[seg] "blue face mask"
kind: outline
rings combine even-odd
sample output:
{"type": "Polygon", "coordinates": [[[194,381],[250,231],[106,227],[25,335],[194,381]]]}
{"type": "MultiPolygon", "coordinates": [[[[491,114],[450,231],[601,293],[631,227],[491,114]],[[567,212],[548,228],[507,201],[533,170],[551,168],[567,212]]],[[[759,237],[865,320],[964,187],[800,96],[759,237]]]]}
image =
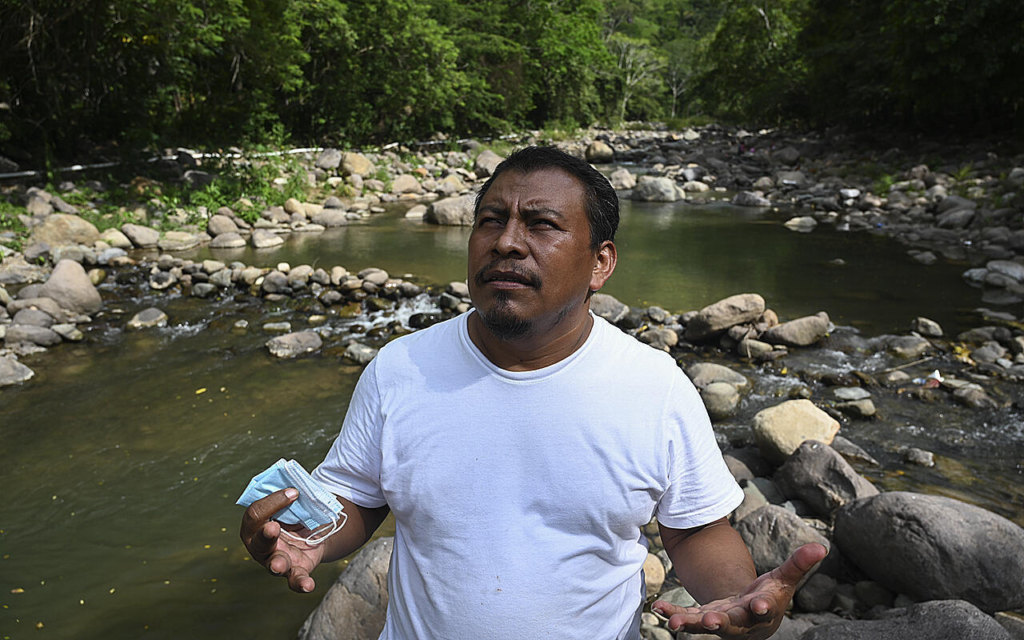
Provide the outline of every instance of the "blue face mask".
{"type": "Polygon", "coordinates": [[[296,461],[280,459],[270,467],[253,478],[235,504],[247,507],[257,500],[264,498],[277,491],[292,487],[298,490],[299,496],[295,502],[273,515],[272,519],[291,525],[300,524],[312,533],[303,537],[282,529],[282,535],[313,545],[319,544],[343,527],[347,520],[343,507],[333,495],[327,491],[296,461]]]}

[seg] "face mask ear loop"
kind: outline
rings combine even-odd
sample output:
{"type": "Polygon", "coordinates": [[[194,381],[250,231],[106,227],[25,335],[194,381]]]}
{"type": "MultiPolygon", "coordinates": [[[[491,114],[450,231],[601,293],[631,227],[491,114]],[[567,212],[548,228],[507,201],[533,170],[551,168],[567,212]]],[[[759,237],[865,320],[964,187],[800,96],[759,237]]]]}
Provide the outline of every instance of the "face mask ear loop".
{"type": "Polygon", "coordinates": [[[310,546],[316,546],[321,544],[327,540],[330,536],[339,531],[344,527],[347,521],[347,514],[342,511],[340,520],[332,518],[332,527],[323,533],[317,533],[309,538],[303,538],[282,530],[282,532],[290,537],[301,541],[310,546]]]}

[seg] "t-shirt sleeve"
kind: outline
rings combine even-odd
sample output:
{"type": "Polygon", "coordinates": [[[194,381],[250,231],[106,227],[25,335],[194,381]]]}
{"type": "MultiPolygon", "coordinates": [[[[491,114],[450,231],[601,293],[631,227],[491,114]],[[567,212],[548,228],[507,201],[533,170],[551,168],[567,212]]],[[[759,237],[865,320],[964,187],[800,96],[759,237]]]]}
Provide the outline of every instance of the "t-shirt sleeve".
{"type": "Polygon", "coordinates": [[[714,521],[731,513],[743,500],[743,493],[728,469],[716,441],[709,417],[698,392],[683,372],[679,370],[668,398],[663,421],[668,458],[669,486],[659,502],[656,513],[658,521],[665,526],[678,529],[694,528],[714,521]]]}
{"type": "Polygon", "coordinates": [[[380,481],[382,455],[380,446],[382,423],[381,402],[377,382],[375,358],[364,370],[354,390],[341,431],[324,460],[311,474],[318,481],[328,490],[358,505],[369,508],[377,508],[386,504],[380,481]]]}

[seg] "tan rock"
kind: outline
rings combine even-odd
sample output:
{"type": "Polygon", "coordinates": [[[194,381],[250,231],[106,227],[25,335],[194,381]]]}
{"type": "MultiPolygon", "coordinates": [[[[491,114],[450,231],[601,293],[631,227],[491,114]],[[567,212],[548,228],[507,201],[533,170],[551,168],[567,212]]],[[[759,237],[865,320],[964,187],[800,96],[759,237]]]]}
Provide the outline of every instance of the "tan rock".
{"type": "Polygon", "coordinates": [[[756,441],[763,457],[774,464],[781,465],[805,440],[816,440],[830,445],[841,427],[837,421],[805,398],[790,401],[762,410],[753,417],[752,428],[756,441]]]}

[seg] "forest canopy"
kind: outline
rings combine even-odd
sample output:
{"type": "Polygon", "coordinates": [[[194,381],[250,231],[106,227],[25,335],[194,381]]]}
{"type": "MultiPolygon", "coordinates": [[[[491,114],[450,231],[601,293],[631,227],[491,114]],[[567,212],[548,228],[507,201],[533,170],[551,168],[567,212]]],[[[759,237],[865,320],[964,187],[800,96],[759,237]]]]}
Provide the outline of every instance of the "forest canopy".
{"type": "Polygon", "coordinates": [[[95,148],[130,150],[163,145],[223,146],[282,142],[357,145],[430,137],[434,133],[481,135],[521,128],[567,128],[598,123],[707,117],[750,124],[1004,130],[1021,130],[1024,102],[1024,4],[1015,0],[492,0],[485,3],[448,0],[5,0],[0,7],[0,154],[38,164],[42,158],[74,158],[95,148]]]}

